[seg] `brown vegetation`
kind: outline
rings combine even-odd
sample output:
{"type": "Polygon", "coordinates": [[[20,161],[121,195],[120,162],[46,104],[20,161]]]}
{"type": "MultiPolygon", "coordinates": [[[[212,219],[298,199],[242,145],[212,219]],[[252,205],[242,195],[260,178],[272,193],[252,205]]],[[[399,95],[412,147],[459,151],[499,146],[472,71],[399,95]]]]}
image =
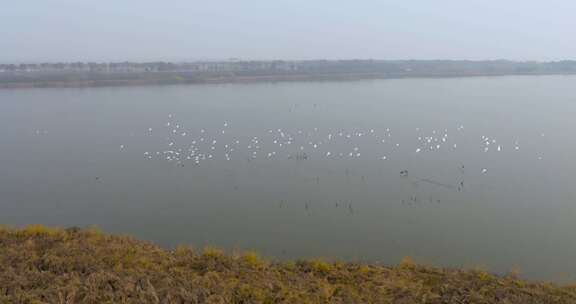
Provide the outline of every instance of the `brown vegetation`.
{"type": "Polygon", "coordinates": [[[576,303],[576,287],[563,287],[546,283],[532,283],[518,279],[514,276],[498,277],[479,270],[452,270],[420,266],[407,259],[394,268],[369,264],[334,262],[314,260],[279,263],[263,260],[254,252],[225,254],[219,250],[210,247],[199,252],[184,246],[171,251],[128,237],[106,235],[95,229],[54,229],[41,226],[30,226],[24,229],[0,228],[0,303],[523,303],[576,303]]]}

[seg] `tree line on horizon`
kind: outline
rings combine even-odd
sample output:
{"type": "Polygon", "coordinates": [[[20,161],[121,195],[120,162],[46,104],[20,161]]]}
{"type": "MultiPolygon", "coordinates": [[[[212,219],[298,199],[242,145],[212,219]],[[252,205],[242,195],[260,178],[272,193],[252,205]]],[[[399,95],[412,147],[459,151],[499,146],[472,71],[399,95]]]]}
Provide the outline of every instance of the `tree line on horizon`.
{"type": "Polygon", "coordinates": [[[301,60],[297,61],[283,60],[257,61],[228,60],[227,61],[167,62],[73,62],[0,64],[0,72],[6,73],[69,72],[91,72],[95,73],[128,72],[201,72],[266,73],[393,73],[400,74],[439,73],[483,73],[487,74],[526,73],[576,73],[576,60],[569,60],[545,62],[527,61],[493,60],[481,61],[459,60],[301,60]]]}

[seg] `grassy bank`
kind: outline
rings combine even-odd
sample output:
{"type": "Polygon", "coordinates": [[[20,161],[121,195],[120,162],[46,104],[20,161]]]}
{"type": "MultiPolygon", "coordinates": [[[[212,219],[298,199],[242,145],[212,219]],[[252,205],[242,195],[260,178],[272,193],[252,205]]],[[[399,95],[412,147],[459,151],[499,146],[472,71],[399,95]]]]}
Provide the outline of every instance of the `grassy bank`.
{"type": "Polygon", "coordinates": [[[517,279],[513,275],[497,277],[480,270],[441,269],[413,264],[408,258],[397,266],[389,267],[378,265],[311,260],[280,263],[267,261],[250,252],[225,254],[217,249],[207,248],[198,251],[187,247],[180,247],[173,251],[168,251],[150,243],[123,236],[106,235],[95,229],[54,229],[41,226],[30,226],[24,229],[0,228],[0,303],[523,303],[576,303],[576,287],[563,287],[545,283],[533,283],[517,279]]]}

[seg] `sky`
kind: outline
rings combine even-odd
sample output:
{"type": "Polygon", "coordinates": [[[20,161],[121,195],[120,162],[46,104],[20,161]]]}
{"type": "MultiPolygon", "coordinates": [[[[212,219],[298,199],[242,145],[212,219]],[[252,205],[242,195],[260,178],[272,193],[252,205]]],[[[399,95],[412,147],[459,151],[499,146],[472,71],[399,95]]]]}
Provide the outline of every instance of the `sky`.
{"type": "Polygon", "coordinates": [[[213,60],[236,58],[247,60],[292,59],[466,59],[473,60],[500,59],[545,61],[550,60],[576,59],[576,1],[571,0],[286,0],[3,0],[0,10],[0,62],[81,61],[168,61],[213,60]]]}

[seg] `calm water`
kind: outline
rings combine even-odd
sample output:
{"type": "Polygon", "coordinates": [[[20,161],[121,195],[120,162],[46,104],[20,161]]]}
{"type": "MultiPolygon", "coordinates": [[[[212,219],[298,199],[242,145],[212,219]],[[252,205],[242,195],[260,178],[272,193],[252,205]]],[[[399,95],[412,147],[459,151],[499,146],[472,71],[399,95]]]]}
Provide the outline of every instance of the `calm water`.
{"type": "Polygon", "coordinates": [[[107,232],[126,233],[167,246],[185,243],[200,247],[208,244],[231,249],[253,249],[273,258],[322,257],[395,263],[408,254],[420,262],[451,266],[483,266],[499,274],[517,266],[525,277],[561,281],[576,281],[576,187],[576,139],[576,77],[548,76],[451,79],[423,79],[374,81],[66,89],[0,90],[0,223],[14,225],[37,223],[62,226],[98,225],[107,232]]]}

